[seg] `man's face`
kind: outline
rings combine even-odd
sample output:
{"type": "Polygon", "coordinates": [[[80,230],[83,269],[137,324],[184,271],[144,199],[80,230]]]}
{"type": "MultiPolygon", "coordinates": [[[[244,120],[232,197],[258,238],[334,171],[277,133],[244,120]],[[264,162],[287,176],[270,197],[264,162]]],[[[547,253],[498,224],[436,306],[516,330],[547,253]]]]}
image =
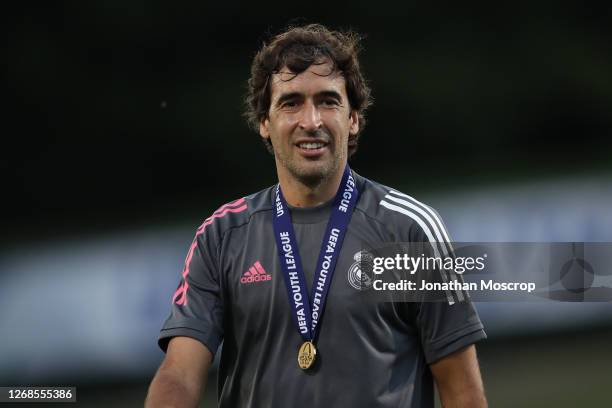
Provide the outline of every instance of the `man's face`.
{"type": "Polygon", "coordinates": [[[344,170],[348,154],[348,134],[356,134],[359,128],[357,112],[351,110],[346,91],[345,80],[339,72],[332,72],[332,64],[328,62],[317,65],[311,65],[308,69],[296,76],[285,67],[271,77],[271,101],[268,117],[260,123],[260,135],[271,139],[277,164],[277,170],[307,184],[317,183],[344,170]]]}

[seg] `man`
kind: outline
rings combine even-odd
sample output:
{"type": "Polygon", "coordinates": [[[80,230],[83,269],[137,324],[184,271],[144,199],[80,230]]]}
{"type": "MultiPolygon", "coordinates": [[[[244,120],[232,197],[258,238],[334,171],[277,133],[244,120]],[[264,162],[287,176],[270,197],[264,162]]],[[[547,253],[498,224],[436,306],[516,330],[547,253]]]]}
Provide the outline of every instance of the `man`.
{"type": "Polygon", "coordinates": [[[319,24],[289,29],[263,46],[253,61],[247,101],[247,116],[274,155],[279,184],[220,207],[197,231],[186,260],[181,282],[173,297],[172,312],[162,328],[159,344],[167,354],[151,385],[146,406],[196,407],[214,354],[223,340],[219,372],[218,397],[220,407],[432,407],[434,379],[444,407],[484,407],[486,403],[473,343],[485,337],[481,322],[465,294],[452,293],[448,302],[363,302],[362,289],[350,276],[362,249],[380,247],[393,242],[425,242],[438,252],[449,253],[448,235],[434,210],[401,193],[357,175],[347,164],[348,157],[355,151],[360,130],[364,129],[364,113],[370,102],[370,92],[361,73],[357,59],[358,37],[330,31],[319,24]]]}

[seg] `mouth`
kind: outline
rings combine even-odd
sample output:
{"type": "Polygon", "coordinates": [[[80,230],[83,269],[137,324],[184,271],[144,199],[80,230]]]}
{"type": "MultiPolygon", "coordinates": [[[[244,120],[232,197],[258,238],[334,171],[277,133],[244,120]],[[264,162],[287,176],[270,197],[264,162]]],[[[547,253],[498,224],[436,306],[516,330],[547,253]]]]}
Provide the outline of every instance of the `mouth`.
{"type": "Polygon", "coordinates": [[[295,144],[298,149],[301,155],[311,158],[320,156],[327,150],[328,143],[321,141],[301,141],[295,144]]]}
{"type": "Polygon", "coordinates": [[[319,149],[324,147],[327,145],[326,143],[317,141],[318,142],[302,142],[297,144],[297,145],[300,149],[313,150],[319,149]]]}

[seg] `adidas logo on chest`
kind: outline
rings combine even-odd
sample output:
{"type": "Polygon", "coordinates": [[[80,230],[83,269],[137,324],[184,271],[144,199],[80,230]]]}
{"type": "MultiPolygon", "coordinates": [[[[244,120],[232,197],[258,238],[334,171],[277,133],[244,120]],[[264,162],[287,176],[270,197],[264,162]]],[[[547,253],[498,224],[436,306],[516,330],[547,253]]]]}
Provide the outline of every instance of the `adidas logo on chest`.
{"type": "Polygon", "coordinates": [[[272,275],[268,274],[263,267],[259,261],[256,261],[242,276],[240,279],[241,284],[251,284],[259,282],[268,281],[272,279],[272,275]]]}

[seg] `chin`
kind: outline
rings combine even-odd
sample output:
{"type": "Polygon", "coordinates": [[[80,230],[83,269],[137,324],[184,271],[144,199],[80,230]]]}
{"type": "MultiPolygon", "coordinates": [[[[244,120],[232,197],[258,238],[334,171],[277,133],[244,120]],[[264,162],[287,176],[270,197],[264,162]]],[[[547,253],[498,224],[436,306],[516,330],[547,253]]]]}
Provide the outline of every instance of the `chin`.
{"type": "Polygon", "coordinates": [[[338,166],[334,163],[326,162],[324,163],[306,163],[295,166],[293,169],[290,169],[291,173],[299,180],[306,185],[316,185],[333,176],[336,172],[338,166]]]}

